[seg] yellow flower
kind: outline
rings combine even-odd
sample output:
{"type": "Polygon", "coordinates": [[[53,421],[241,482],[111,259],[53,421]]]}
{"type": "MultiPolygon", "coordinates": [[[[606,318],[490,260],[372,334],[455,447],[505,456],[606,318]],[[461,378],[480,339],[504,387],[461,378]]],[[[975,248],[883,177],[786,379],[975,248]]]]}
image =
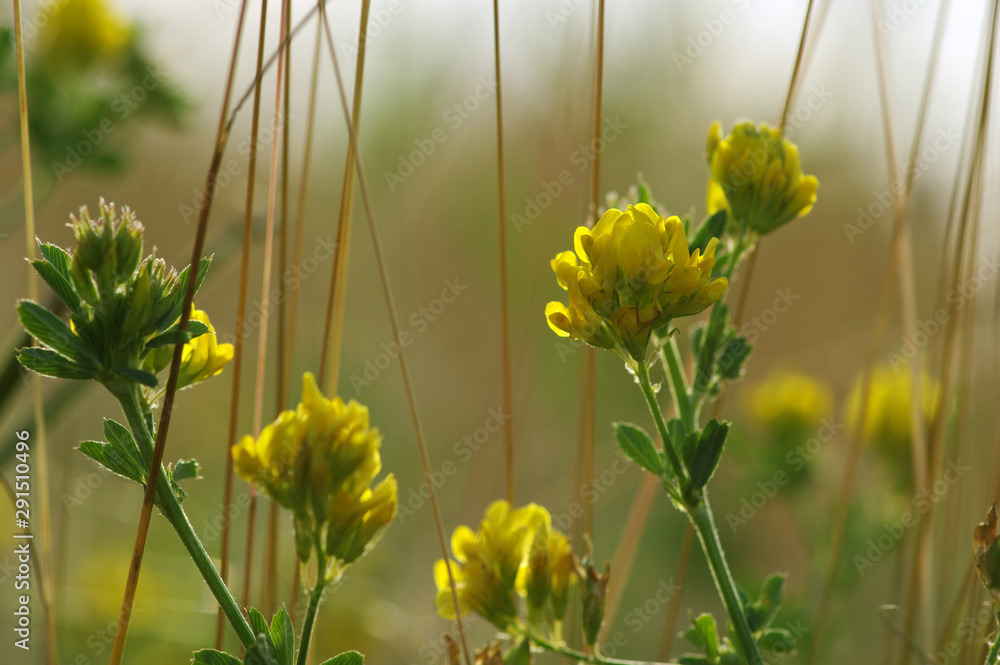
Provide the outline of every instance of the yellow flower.
{"type": "Polygon", "coordinates": [[[132,38],[133,29],[113,11],[104,0],[52,0],[41,10],[49,17],[40,36],[43,55],[57,65],[79,65],[104,58],[112,57],[121,53],[132,38]]]}
{"type": "Polygon", "coordinates": [[[719,122],[713,123],[709,129],[706,147],[710,178],[707,198],[710,212],[727,207],[737,221],[746,225],[751,230],[764,235],[795,218],[807,215],[815,202],[819,181],[813,176],[803,176],[796,146],[783,138],[780,131],[763,123],[756,127],[749,120],[736,125],[730,134],[723,139],[719,122]]]}
{"type": "Polygon", "coordinates": [[[236,470],[242,478],[259,486],[280,504],[293,511],[298,553],[303,562],[308,561],[314,542],[322,544],[325,554],[344,564],[350,564],[369,550],[396,514],[398,490],[395,478],[389,475],[372,490],[369,485],[381,469],[380,449],[381,439],[377,428],[370,427],[368,409],[353,400],[345,404],[341,398],[325,399],[310,372],[303,375],[302,401],[295,410],[283,411],[275,421],[264,428],[257,439],[247,435],[232,449],[236,470]]]}
{"type": "MultiPolygon", "coordinates": [[[[883,451],[892,455],[908,450],[912,439],[910,410],[913,389],[908,364],[895,369],[882,363],[873,369],[868,397],[868,408],[862,432],[867,440],[881,447],[883,451]]],[[[923,416],[927,424],[931,423],[940,405],[941,397],[941,385],[925,372],[921,375],[919,390],[923,416]]],[[[847,418],[849,426],[852,430],[857,426],[860,416],[862,376],[856,380],[848,400],[847,418]]]]}
{"type": "Polygon", "coordinates": [[[373,547],[389,524],[395,517],[397,512],[398,486],[394,476],[390,474],[373,489],[365,489],[359,498],[350,490],[340,490],[331,497],[328,509],[330,518],[327,533],[327,553],[346,563],[352,563],[373,547]]]}
{"type": "Polygon", "coordinates": [[[821,420],[831,414],[833,399],[828,388],[808,375],[797,373],[773,373],[766,380],[754,387],[749,398],[749,405],[753,416],[770,430],[783,431],[795,431],[810,430],[819,426],[821,420]]]}
{"type": "Polygon", "coordinates": [[[652,331],[675,317],[697,314],[721,298],[727,286],[726,277],[712,278],[718,239],[712,238],[703,255],[699,249],[690,254],[683,224],[676,216],[664,219],[649,204],[641,203],[623,210],[609,209],[592,229],[582,226],[577,229],[574,238],[575,252],[561,252],[551,263],[559,284],[568,292],[568,305],[551,301],[545,311],[548,324],[558,335],[576,338],[600,348],[614,348],[620,342],[635,360],[643,361],[652,331]]]}
{"type": "MultiPolygon", "coordinates": [[[[577,581],[575,559],[566,535],[554,530],[550,534],[548,553],[548,559],[552,577],[551,590],[551,601],[553,618],[560,625],[566,614],[570,597],[577,581]]],[[[558,637],[561,631],[556,627],[554,634],[558,637]]]]}
{"type": "Polygon", "coordinates": [[[201,335],[186,343],[182,349],[182,356],[177,385],[178,389],[184,388],[205,380],[220,373],[226,365],[232,360],[234,353],[234,348],[232,344],[217,344],[216,334],[207,314],[201,310],[195,310],[192,304],[192,312],[190,320],[203,323],[209,328],[209,332],[201,335]]]}
{"type": "MultiPolygon", "coordinates": [[[[502,630],[517,618],[517,591],[524,588],[528,551],[538,527],[550,520],[548,512],[534,503],[515,510],[506,501],[500,500],[489,505],[478,531],[474,532],[463,524],[454,531],[451,542],[454,559],[451,563],[462,615],[475,612],[502,630]]],[[[435,565],[434,575],[437,588],[436,609],[443,618],[454,619],[455,615],[446,562],[440,559],[435,565]]]]}

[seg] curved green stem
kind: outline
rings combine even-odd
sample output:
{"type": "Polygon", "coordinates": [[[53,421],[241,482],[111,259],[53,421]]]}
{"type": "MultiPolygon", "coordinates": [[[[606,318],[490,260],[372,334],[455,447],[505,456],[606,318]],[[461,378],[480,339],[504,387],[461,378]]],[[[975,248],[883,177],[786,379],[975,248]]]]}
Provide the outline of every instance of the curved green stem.
{"type": "Polygon", "coordinates": [[[671,663],[663,663],[617,659],[604,657],[598,653],[588,654],[571,648],[561,643],[554,642],[527,629],[514,630],[511,632],[517,632],[542,649],[574,660],[592,665],[675,665],[671,663]]]}
{"type": "MultiPolygon", "coordinates": [[[[678,456],[670,437],[654,391],[649,377],[648,368],[645,363],[639,363],[636,371],[640,386],[645,397],[663,444],[666,455],[677,478],[681,480],[681,486],[683,487],[689,484],[687,471],[678,456]]],[[[686,389],[675,385],[671,379],[671,391],[673,395],[679,390],[686,391],[679,401],[687,405],[686,389]]]]}
{"type": "Polygon", "coordinates": [[[742,651],[752,664],[763,663],[741,602],[722,547],[708,500],[708,495],[704,491],[701,500],[696,506],[688,507],[688,515],[697,532],[718,590],[731,620],[742,651]]]}
{"type": "MultiPolygon", "coordinates": [[[[689,493],[690,480],[671,443],[660,407],[649,380],[648,369],[641,363],[637,373],[639,382],[656,425],[664,442],[665,450],[680,480],[681,492],[686,501],[677,503],[687,514],[697,532],[718,590],[731,620],[741,649],[751,664],[763,663],[725,557],[705,491],[689,493]]],[[[681,394],[684,398],[678,402],[691,406],[687,399],[687,387],[683,380],[675,347],[671,346],[671,351],[664,351],[667,362],[672,394],[681,394]]],[[[688,431],[695,431],[696,425],[693,412],[678,409],[688,431]]]]}
{"type": "MultiPolygon", "coordinates": [[[[241,612],[238,605],[216,569],[189,521],[179,501],[169,485],[165,471],[161,470],[157,484],[157,504],[163,514],[173,527],[245,648],[251,646],[256,642],[253,630],[241,612]]],[[[144,459],[152,459],[154,441],[148,428],[142,403],[134,387],[128,390],[112,391],[120,402],[131,430],[144,459]]]]}
{"type": "Polygon", "coordinates": [[[326,581],[324,570],[326,565],[318,565],[318,571],[319,571],[317,583],[310,596],[310,601],[304,621],[298,655],[296,661],[297,665],[306,665],[309,647],[316,617],[325,587],[326,581]]]}

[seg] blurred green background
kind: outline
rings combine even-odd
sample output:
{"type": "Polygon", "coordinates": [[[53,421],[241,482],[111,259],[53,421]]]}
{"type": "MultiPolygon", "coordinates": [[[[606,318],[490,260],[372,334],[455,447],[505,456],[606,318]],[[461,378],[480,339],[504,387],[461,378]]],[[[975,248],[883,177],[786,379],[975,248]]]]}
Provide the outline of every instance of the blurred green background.
{"type": "MultiPolygon", "coordinates": [[[[456,466],[437,488],[447,529],[478,522],[487,503],[504,494],[502,434],[491,434],[479,450],[464,445],[501,405],[496,162],[491,3],[374,1],[371,10],[360,134],[361,152],[403,328],[415,338],[408,351],[433,467],[456,466]],[[434,300],[456,283],[458,296],[441,310],[434,300]]],[[[868,353],[889,242],[891,215],[883,210],[889,188],[868,3],[831,3],[821,30],[810,32],[806,66],[791,112],[790,137],[799,146],[804,169],[822,183],[814,211],[763,242],[746,306],[746,319],[759,336],[746,378],[729,393],[723,414],[736,422],[736,435],[714,484],[717,516],[738,582],[754,590],[770,571],[789,572],[785,620],[801,620],[807,645],[848,438],[845,427],[821,447],[805,482],[784,487],[735,535],[725,519],[774,474],[775,446],[745,408],[749,387],[776,369],[805,371],[831,387],[834,422],[842,425],[846,396],[868,353]],[[782,295],[792,304],[779,316],[766,313],[782,295]]],[[[501,2],[501,14],[517,500],[539,502],[558,515],[582,498],[571,482],[580,350],[553,335],[541,316],[546,302],[562,297],[548,264],[587,216],[593,7],[582,0],[501,2]],[[556,195],[551,183],[569,169],[572,182],[556,195]]],[[[633,0],[608,2],[603,113],[617,128],[601,156],[601,188],[623,192],[642,174],[658,201],[675,213],[705,214],[704,136],[711,121],[776,121],[785,97],[806,3],[762,0],[650,3],[633,0]]],[[[100,110],[116,127],[104,137],[123,157],[115,169],[97,169],[85,159],[59,182],[51,159],[36,159],[38,235],[43,240],[71,247],[68,214],[103,198],[134,208],[158,254],[177,267],[187,263],[195,234],[192,214],[208,165],[238,12],[236,0],[129,2],[113,4],[170,87],[187,100],[176,123],[100,110]]],[[[340,393],[366,403],[384,435],[383,464],[399,478],[402,514],[378,547],[352,569],[321,611],[315,645],[321,658],[354,647],[373,663],[442,664],[441,634],[449,624],[434,613],[432,565],[440,555],[430,509],[418,494],[422,476],[397,361],[380,357],[392,339],[360,199],[356,202],[340,393]]],[[[49,426],[60,665],[86,665],[108,659],[141,500],[139,489],[99,471],[74,449],[80,440],[101,438],[101,416],[120,418],[116,403],[97,386],[88,386],[49,426]]],[[[329,55],[323,51],[313,167],[301,173],[314,29],[310,23],[293,42],[290,207],[294,219],[299,185],[308,178],[303,274],[292,377],[318,369],[326,295],[347,140],[329,55]]],[[[920,318],[932,315],[952,183],[966,142],[987,3],[952,3],[927,125],[925,163],[918,173],[911,217],[920,318]]],[[[860,578],[852,562],[912,501],[893,481],[893,463],[908,471],[909,457],[889,458],[864,451],[825,661],[879,662],[886,630],[877,619],[878,605],[904,600],[896,585],[909,567],[909,548],[899,544],[860,578]]],[[[154,665],[182,662],[214,640],[215,603],[164,521],[153,519],[126,658],[154,665]]],[[[989,320],[996,270],[971,300],[981,304],[973,345],[976,359],[962,458],[975,469],[947,494],[961,520],[937,526],[936,584],[937,633],[967,570],[968,535],[985,510],[994,441],[995,333],[989,320]]],[[[166,456],[198,458],[205,478],[190,484],[186,507],[209,552],[216,557],[232,368],[223,376],[179,395],[166,456]]],[[[650,422],[637,391],[613,354],[598,354],[595,544],[598,559],[611,559],[641,477],[636,469],[615,473],[611,421],[650,422]]],[[[654,592],[675,573],[684,522],[663,497],[657,497],[620,610],[606,634],[627,636],[618,657],[655,660],[666,610],[654,592]]],[[[239,114],[222,164],[235,176],[221,187],[212,212],[208,246],[221,249],[198,300],[226,341],[233,336],[240,265],[231,241],[244,216],[250,105],[239,114]]],[[[16,98],[8,85],[0,99],[0,262],[7,306],[0,309],[5,355],[19,337],[13,301],[28,294],[16,98]]],[[[939,4],[930,2],[885,2],[891,69],[891,92],[897,159],[908,152],[939,4]]],[[[348,87],[353,79],[359,5],[331,2],[330,20],[348,87]]],[[[695,551],[681,609],[723,613],[707,569],[695,551]]],[[[0,502],[0,613],[12,612],[12,512],[0,502]]],[[[260,3],[250,3],[237,74],[238,94],[250,84],[260,3]]],[[[247,340],[240,413],[241,432],[250,432],[257,330],[247,340]]],[[[0,436],[5,445],[31,416],[29,390],[1,413],[0,436]]],[[[43,662],[41,606],[34,602],[32,653],[14,652],[6,632],[0,650],[24,664],[43,662]]],[[[255,217],[263,231],[271,141],[264,139],[256,178],[255,217]]],[[[289,595],[292,564],[291,523],[281,516],[281,599],[289,595]]],[[[262,232],[252,249],[249,312],[260,311],[262,232]]],[[[246,514],[235,518],[232,580],[241,580],[246,514]]],[[[275,334],[271,333],[264,420],[274,416],[275,334]]],[[[996,258],[997,225],[984,225],[976,251],[985,262],[996,258]]],[[[900,347],[899,298],[894,297],[883,355],[900,347]]],[[[263,81],[262,127],[271,124],[274,72],[263,81]]],[[[267,501],[259,507],[254,565],[260,567],[267,501]]],[[[270,2],[268,53],[277,45],[277,4],[270,2]]],[[[469,642],[481,645],[491,634],[483,621],[473,621],[469,642]]],[[[995,186],[983,204],[995,219],[995,186]]],[[[997,150],[986,157],[995,184],[997,150]]],[[[298,402],[299,380],[293,377],[290,403],[298,402]]],[[[292,3],[294,16],[304,15],[308,3],[292,3]]],[[[42,9],[28,2],[26,23],[42,9]]],[[[50,396],[61,386],[45,379],[50,396]]],[[[237,479],[237,498],[249,490],[237,479]]]]}

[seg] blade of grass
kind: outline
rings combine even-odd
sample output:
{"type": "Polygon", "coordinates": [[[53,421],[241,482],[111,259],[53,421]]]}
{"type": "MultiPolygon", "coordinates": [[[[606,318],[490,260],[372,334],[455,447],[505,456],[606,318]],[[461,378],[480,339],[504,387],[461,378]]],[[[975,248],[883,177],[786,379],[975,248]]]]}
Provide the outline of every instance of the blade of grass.
{"type": "Polygon", "coordinates": [[[503,425],[505,439],[506,489],[508,503],[514,504],[514,458],[512,389],[509,329],[506,222],[502,96],[499,20],[499,0],[493,0],[495,88],[497,123],[497,159],[499,215],[499,243],[501,330],[502,404],[508,421],[503,425]]]}
{"type": "MultiPolygon", "coordinates": [[[[34,455],[38,482],[37,492],[41,526],[39,544],[41,555],[38,568],[40,588],[45,620],[46,662],[50,665],[54,665],[58,660],[55,610],[54,603],[51,541],[51,509],[49,495],[48,451],[45,422],[44,400],[40,375],[34,374],[32,380],[32,394],[34,418],[36,430],[34,455]]],[[[18,86],[19,123],[21,146],[21,160],[24,196],[25,228],[27,256],[30,261],[36,259],[33,180],[32,175],[29,124],[21,9],[20,0],[14,0],[15,44],[18,86]]],[[[28,272],[29,297],[37,302],[39,297],[36,272],[29,267],[28,272]]]]}
{"type": "MultiPolygon", "coordinates": [[[[287,272],[289,166],[291,74],[291,41],[286,41],[284,61],[284,91],[282,99],[283,115],[281,119],[282,134],[281,149],[281,203],[280,218],[278,284],[277,363],[276,373],[278,378],[276,395],[275,414],[285,410],[290,374],[288,366],[290,344],[287,335],[287,304],[285,276],[287,272]]],[[[278,502],[271,501],[269,506],[268,527],[265,545],[262,603],[266,616],[272,615],[275,610],[274,602],[278,552],[278,502]]],[[[285,5],[285,25],[291,25],[291,1],[285,5]]]]}
{"type": "MultiPolygon", "coordinates": [[[[335,247],[321,353],[319,383],[325,384],[328,394],[336,394],[339,380],[339,370],[343,339],[343,327],[346,304],[346,291],[355,187],[355,168],[356,154],[354,145],[349,145],[345,161],[335,247]]],[[[352,107],[352,116],[355,132],[359,129],[370,0],[362,0],[352,107]]],[[[322,18],[325,30],[329,31],[329,25],[325,13],[322,18]]]]}
{"type": "MultiPolygon", "coordinates": [[[[111,665],[121,665],[127,632],[138,579],[164,452],[176,390],[183,345],[177,344],[174,348],[156,439],[133,552],[114,644],[112,650],[111,665]]],[[[238,39],[234,47],[213,154],[205,182],[190,265],[197,266],[204,250],[209,215],[214,198],[216,181],[228,135],[228,125],[225,121],[232,88],[238,45],[238,39]]],[[[183,331],[187,330],[197,280],[191,279],[187,281],[178,328],[183,331]]]]}
{"type": "MultiPolygon", "coordinates": [[[[316,114],[320,56],[323,42],[322,33],[324,5],[319,3],[319,19],[316,23],[316,32],[311,74],[306,131],[295,227],[295,235],[292,265],[300,266],[303,247],[308,184],[310,173],[316,114]]],[[[300,564],[296,556],[292,561],[293,574],[289,607],[290,618],[294,625],[299,591],[300,564]]],[[[288,330],[288,338],[294,342],[295,338],[298,309],[298,296],[300,289],[292,289],[290,298],[288,330]]],[[[293,344],[287,346],[287,357],[285,363],[285,372],[289,375],[291,368],[291,353],[293,344]]]]}
{"type": "MultiPolygon", "coordinates": [[[[256,74],[252,88],[254,96],[252,109],[250,142],[248,158],[248,176],[243,225],[243,234],[235,335],[227,437],[224,453],[225,473],[223,496],[223,513],[225,517],[221,533],[220,577],[228,585],[232,520],[227,517],[231,514],[234,473],[234,466],[231,449],[236,443],[239,429],[239,409],[246,328],[246,304],[247,300],[255,181],[257,162],[261,87],[266,27],[267,0],[262,1],[257,47],[256,74]]],[[[235,60],[243,28],[247,2],[243,1],[238,21],[236,45],[230,71],[230,87],[235,74],[235,60]]],[[[225,617],[221,606],[217,614],[215,644],[216,650],[222,650],[225,624],[225,617]]],[[[255,490],[251,485],[250,490],[251,503],[255,503],[255,490]]],[[[254,520],[250,519],[247,524],[252,525],[254,520]]],[[[248,516],[255,516],[251,510],[248,516]]],[[[223,117],[227,111],[224,106],[223,117]]]]}
{"type": "Polygon", "coordinates": [[[357,136],[351,114],[349,110],[336,54],[333,37],[328,24],[324,22],[324,30],[330,52],[350,142],[356,157],[354,162],[379,274],[390,323],[395,341],[399,347],[399,363],[425,481],[427,484],[440,548],[446,564],[455,612],[457,625],[466,665],[472,665],[467,645],[456,586],[444,534],[444,526],[436,491],[432,482],[430,461],[416,403],[405,350],[401,342],[400,329],[395,303],[374,215],[357,141],[357,136]]]}

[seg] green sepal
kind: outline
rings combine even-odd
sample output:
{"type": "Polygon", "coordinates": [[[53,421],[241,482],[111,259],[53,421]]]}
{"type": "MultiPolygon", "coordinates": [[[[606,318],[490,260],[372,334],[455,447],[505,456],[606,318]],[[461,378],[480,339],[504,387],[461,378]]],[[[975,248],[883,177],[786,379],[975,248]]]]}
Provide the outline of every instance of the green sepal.
{"type": "Polygon", "coordinates": [[[24,347],[18,351],[17,357],[19,362],[22,366],[39,374],[59,378],[79,380],[91,379],[97,377],[97,371],[80,365],[67,359],[58,353],[50,349],[35,347],[24,347]]]}
{"type": "MultiPolygon", "coordinates": [[[[665,463],[661,453],[657,450],[648,433],[639,426],[629,423],[613,423],[616,440],[623,453],[631,460],[644,469],[659,477],[663,476],[665,472],[665,463]]],[[[665,442],[666,446],[670,442],[665,442]]]]}
{"type": "Polygon", "coordinates": [[[532,661],[532,656],[530,646],[530,641],[523,637],[518,643],[504,654],[503,659],[505,665],[531,665],[532,661]]]}
{"type": "Polygon", "coordinates": [[[101,364],[97,356],[71,328],[64,321],[44,307],[30,300],[21,300],[17,306],[18,315],[22,325],[27,332],[46,345],[66,358],[82,366],[97,370],[101,369],[101,364]]]}
{"type": "Polygon", "coordinates": [[[204,649],[194,653],[193,665],[242,665],[239,659],[227,653],[211,649],[204,649]]]}
{"type": "Polygon", "coordinates": [[[130,381],[136,382],[151,388],[157,387],[158,383],[157,377],[152,373],[142,370],[133,368],[121,367],[116,367],[112,368],[115,373],[130,381]]]}
{"type": "Polygon", "coordinates": [[[244,661],[245,665],[282,665],[271,643],[269,635],[265,632],[257,635],[256,643],[248,649],[244,657],[244,661]]]}
{"type": "Polygon", "coordinates": [[[363,665],[365,659],[361,653],[352,650],[350,651],[344,652],[322,663],[321,665],[363,665]]]}
{"type": "Polygon", "coordinates": [[[685,638],[704,653],[709,662],[716,662],[719,655],[719,638],[717,626],[714,618],[711,614],[705,613],[695,617],[691,614],[692,626],[686,630],[684,634],[685,638]]]}
{"type": "Polygon", "coordinates": [[[203,322],[195,320],[189,320],[187,331],[181,331],[178,324],[176,324],[163,333],[154,337],[146,343],[146,350],[177,344],[184,344],[204,334],[211,332],[210,328],[203,322]]]}
{"type": "Polygon", "coordinates": [[[689,236],[689,250],[692,254],[697,248],[703,255],[708,244],[713,237],[720,238],[724,231],[727,219],[727,210],[721,209],[704,219],[695,232],[693,236],[689,236]]]}

